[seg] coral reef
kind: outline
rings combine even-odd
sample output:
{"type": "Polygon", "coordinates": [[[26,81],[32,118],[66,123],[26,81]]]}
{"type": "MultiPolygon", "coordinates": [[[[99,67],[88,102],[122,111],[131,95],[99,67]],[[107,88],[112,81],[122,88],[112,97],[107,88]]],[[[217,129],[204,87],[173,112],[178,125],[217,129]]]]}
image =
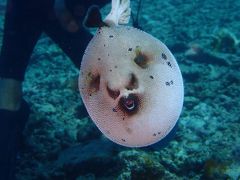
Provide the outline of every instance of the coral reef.
{"type": "Polygon", "coordinates": [[[122,173],[119,177],[119,179],[130,179],[149,180],[155,180],[160,179],[164,176],[165,172],[164,168],[158,160],[158,156],[149,154],[144,152],[134,150],[132,151],[124,151],[120,153],[119,152],[119,157],[123,164],[124,168],[122,173]]]}
{"type": "Polygon", "coordinates": [[[237,49],[238,47],[239,49],[239,41],[233,32],[232,33],[229,29],[223,28],[219,30],[213,35],[212,36],[212,40],[211,44],[210,44],[213,49],[213,50],[221,52],[230,53],[236,53],[237,49]]]}

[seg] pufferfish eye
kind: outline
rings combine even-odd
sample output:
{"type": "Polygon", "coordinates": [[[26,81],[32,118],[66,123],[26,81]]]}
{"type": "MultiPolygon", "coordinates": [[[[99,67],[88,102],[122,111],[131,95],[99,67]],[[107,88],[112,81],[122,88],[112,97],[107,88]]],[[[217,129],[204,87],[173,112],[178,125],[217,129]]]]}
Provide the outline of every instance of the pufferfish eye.
{"type": "Polygon", "coordinates": [[[121,97],[119,103],[120,107],[126,112],[128,113],[132,113],[136,111],[137,111],[137,110],[139,106],[139,99],[135,94],[131,94],[126,97],[121,97]]]}

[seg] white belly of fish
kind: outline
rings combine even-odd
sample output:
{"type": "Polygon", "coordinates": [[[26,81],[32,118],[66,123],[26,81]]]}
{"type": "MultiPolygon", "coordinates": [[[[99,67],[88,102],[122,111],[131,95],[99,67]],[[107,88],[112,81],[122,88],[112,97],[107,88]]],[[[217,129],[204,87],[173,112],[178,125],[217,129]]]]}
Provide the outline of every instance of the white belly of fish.
{"type": "Polygon", "coordinates": [[[150,145],[163,139],[173,128],[176,124],[179,118],[182,109],[184,92],[182,76],[177,63],[173,55],[162,42],[150,35],[140,30],[126,26],[119,26],[115,27],[103,27],[99,29],[94,37],[90,42],[83,57],[80,71],[79,82],[79,88],[84,103],[91,118],[104,135],[113,141],[119,144],[130,147],[140,147],[150,145]]]}

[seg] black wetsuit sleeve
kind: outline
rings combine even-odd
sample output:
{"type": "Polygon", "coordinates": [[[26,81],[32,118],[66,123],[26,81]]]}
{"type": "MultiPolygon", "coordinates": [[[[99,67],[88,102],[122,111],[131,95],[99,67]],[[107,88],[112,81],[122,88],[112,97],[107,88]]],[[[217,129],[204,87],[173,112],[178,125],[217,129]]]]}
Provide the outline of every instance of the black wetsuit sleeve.
{"type": "Polygon", "coordinates": [[[5,12],[4,34],[2,44],[0,59],[0,77],[6,78],[10,78],[22,81],[24,78],[25,71],[30,57],[34,47],[41,34],[43,30],[44,25],[46,21],[46,17],[48,13],[53,5],[53,0],[9,0],[7,3],[6,14],[5,12]]]}
{"type": "MultiPolygon", "coordinates": [[[[4,26],[4,34],[2,44],[0,59],[0,77],[5,78],[10,78],[22,81],[24,80],[24,76],[30,57],[33,51],[34,47],[42,32],[44,32],[52,38],[63,50],[70,58],[77,67],[79,68],[83,54],[88,43],[91,40],[92,36],[87,30],[82,27],[80,27],[79,31],[75,33],[70,33],[64,30],[56,18],[54,18],[54,12],[53,8],[54,4],[54,0],[8,0],[4,26]]],[[[111,1],[109,0],[71,0],[71,10],[76,16],[81,24],[86,14],[87,10],[91,5],[95,4],[101,7],[111,1]]]]}
{"type": "Polygon", "coordinates": [[[75,33],[70,33],[65,31],[61,26],[57,20],[52,20],[51,22],[47,23],[44,30],[49,37],[60,46],[63,51],[68,55],[76,67],[79,68],[81,63],[82,57],[87,46],[93,35],[81,25],[87,13],[89,7],[93,6],[91,5],[96,5],[100,8],[111,2],[111,0],[66,0],[65,3],[67,7],[70,11],[75,17],[76,21],[78,21],[80,26],[80,30],[75,33]]]}

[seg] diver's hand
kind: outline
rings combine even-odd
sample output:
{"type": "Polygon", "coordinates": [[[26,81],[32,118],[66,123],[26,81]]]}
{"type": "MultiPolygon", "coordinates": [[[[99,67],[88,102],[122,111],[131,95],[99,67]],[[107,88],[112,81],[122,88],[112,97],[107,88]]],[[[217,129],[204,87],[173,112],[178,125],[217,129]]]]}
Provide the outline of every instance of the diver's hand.
{"type": "Polygon", "coordinates": [[[73,16],[70,11],[66,8],[64,0],[55,0],[54,9],[56,16],[63,28],[67,31],[73,33],[78,31],[79,30],[79,26],[75,19],[74,20],[73,16]]]}

